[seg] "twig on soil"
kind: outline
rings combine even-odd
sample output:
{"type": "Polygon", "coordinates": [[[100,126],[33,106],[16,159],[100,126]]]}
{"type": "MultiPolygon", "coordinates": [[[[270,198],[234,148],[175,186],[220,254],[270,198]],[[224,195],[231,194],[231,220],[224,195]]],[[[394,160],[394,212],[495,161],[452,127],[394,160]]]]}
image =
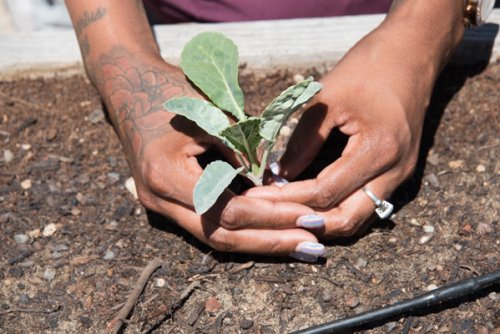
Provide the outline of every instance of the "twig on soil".
{"type": "Polygon", "coordinates": [[[0,92],[0,96],[4,99],[9,100],[16,103],[19,103],[28,107],[32,108],[46,112],[50,112],[51,111],[46,108],[42,107],[36,104],[30,102],[23,99],[10,96],[2,92],[0,92]]]}
{"type": "Polygon", "coordinates": [[[200,286],[200,285],[199,281],[193,281],[189,286],[185,288],[176,301],[170,305],[164,305],[156,312],[147,317],[146,320],[148,321],[154,318],[163,314],[167,313],[167,315],[173,315],[174,312],[180,308],[191,293],[193,291],[200,286]]]}
{"type": "Polygon", "coordinates": [[[141,294],[150,277],[155,270],[164,265],[164,261],[158,258],[155,258],[145,267],[134,287],[132,292],[127,299],[125,303],[114,319],[110,321],[105,331],[107,333],[117,333],[120,329],[124,322],[124,321],[132,310],[141,294]]]}
{"type": "Polygon", "coordinates": [[[244,270],[249,269],[253,267],[255,263],[254,261],[249,261],[231,269],[229,271],[230,274],[236,274],[244,270]]]}
{"type": "Polygon", "coordinates": [[[342,257],[341,259],[346,268],[349,270],[360,279],[364,282],[366,283],[370,282],[371,278],[371,275],[367,274],[366,274],[357,268],[346,258],[342,257]]]}
{"type": "Polygon", "coordinates": [[[223,322],[226,317],[229,313],[228,311],[224,311],[218,316],[215,322],[215,333],[219,334],[223,333],[222,330],[223,322]]]}
{"type": "Polygon", "coordinates": [[[468,265],[462,264],[461,265],[460,263],[459,268],[463,269],[467,269],[468,270],[474,274],[478,276],[481,276],[481,273],[473,267],[468,265]]]}
{"type": "Polygon", "coordinates": [[[56,306],[50,309],[41,310],[33,309],[29,309],[15,308],[3,311],[0,311],[0,316],[3,315],[14,313],[37,313],[48,314],[53,313],[59,311],[61,307],[60,305],[56,305],[56,306]]]}

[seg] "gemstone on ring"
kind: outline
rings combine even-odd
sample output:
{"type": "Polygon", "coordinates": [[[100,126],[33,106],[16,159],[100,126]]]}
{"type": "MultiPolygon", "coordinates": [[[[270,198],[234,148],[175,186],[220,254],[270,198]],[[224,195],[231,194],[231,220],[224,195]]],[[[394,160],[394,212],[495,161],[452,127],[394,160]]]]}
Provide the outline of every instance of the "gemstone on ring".
{"type": "Polygon", "coordinates": [[[385,219],[389,217],[392,213],[394,207],[393,204],[392,204],[387,201],[379,199],[374,193],[369,190],[365,188],[362,189],[374,203],[376,207],[375,211],[379,217],[381,219],[385,219]]]}

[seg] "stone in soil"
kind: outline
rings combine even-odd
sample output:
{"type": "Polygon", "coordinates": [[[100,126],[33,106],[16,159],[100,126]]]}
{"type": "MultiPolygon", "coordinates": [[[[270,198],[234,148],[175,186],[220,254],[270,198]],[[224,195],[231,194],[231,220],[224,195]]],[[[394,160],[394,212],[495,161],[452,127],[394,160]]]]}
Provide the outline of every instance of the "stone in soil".
{"type": "Polygon", "coordinates": [[[247,330],[253,327],[254,323],[255,322],[251,319],[243,319],[240,324],[240,328],[244,330],[247,330]]]}
{"type": "Polygon", "coordinates": [[[15,242],[18,244],[23,244],[27,243],[30,239],[28,235],[24,234],[16,234],[14,237],[15,242]]]}

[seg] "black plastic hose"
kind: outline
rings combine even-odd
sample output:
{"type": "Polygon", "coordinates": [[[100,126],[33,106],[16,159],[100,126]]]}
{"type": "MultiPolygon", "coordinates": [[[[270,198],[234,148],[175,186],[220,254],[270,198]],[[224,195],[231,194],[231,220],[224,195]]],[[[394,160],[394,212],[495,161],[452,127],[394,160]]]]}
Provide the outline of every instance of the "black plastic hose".
{"type": "Polygon", "coordinates": [[[434,305],[452,301],[481,290],[492,285],[500,282],[500,269],[491,273],[457,282],[453,284],[439,288],[414,298],[396,303],[382,308],[366,312],[353,316],[331,322],[294,332],[294,334],[309,334],[332,333],[348,333],[357,328],[380,322],[415,311],[424,309],[434,305]]]}

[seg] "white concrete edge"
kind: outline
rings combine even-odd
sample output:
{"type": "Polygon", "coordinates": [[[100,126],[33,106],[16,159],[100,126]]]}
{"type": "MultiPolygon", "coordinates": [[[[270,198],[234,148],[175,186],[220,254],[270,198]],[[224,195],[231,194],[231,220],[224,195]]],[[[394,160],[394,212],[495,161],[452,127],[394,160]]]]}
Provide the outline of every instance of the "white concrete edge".
{"type": "MultiPolygon", "coordinates": [[[[297,68],[316,66],[320,68],[333,66],[353,45],[382,22],[384,15],[364,15],[360,16],[247,22],[237,23],[164,25],[155,27],[155,32],[163,58],[174,64],[178,64],[183,45],[196,34],[203,31],[219,31],[232,38],[239,47],[240,62],[246,64],[248,69],[261,69],[287,66],[297,68]]],[[[63,72],[83,73],[81,58],[75,35],[72,31],[59,32],[16,33],[0,35],[0,81],[21,76],[56,75],[63,72]]],[[[477,29],[467,31],[463,42],[454,58],[457,63],[468,63],[489,55],[489,61],[495,61],[500,54],[500,39],[498,31],[500,23],[500,9],[495,9],[489,19],[489,24],[477,29]]]]}

